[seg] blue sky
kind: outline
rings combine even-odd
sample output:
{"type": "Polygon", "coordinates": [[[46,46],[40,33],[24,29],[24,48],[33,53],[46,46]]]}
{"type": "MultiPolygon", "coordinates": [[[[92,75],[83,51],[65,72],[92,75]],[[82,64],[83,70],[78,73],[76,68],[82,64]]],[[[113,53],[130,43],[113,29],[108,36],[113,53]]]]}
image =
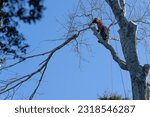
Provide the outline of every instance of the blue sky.
{"type": "MultiPolygon", "coordinates": [[[[67,100],[77,99],[78,100],[94,100],[101,96],[105,93],[116,93],[123,96],[125,95],[124,92],[123,83],[124,83],[126,95],[131,98],[131,93],[129,73],[120,69],[118,65],[114,62],[108,50],[106,50],[101,44],[97,43],[97,39],[93,36],[90,30],[86,36],[86,39],[92,48],[92,52],[90,52],[85,49],[82,50],[82,55],[84,60],[80,61],[79,57],[74,51],[71,45],[66,46],[61,50],[54,54],[54,55],[49,63],[49,65],[45,74],[44,79],[37,93],[33,99],[38,99],[67,100]]],[[[43,19],[35,24],[30,25],[24,24],[20,25],[20,29],[27,38],[28,42],[31,46],[28,53],[33,54],[43,52],[51,49],[64,41],[51,42],[47,40],[57,39],[61,39],[65,31],[61,24],[57,22],[57,18],[61,23],[65,23],[65,19],[67,19],[67,14],[73,10],[71,9],[76,8],[77,0],[54,0],[45,2],[46,8],[43,19]]],[[[44,58],[36,58],[23,63],[7,72],[8,72],[6,76],[8,75],[10,76],[15,73],[22,75],[29,73],[35,70],[37,66],[44,58]]],[[[16,95],[15,99],[25,99],[31,94],[34,87],[39,77],[36,75],[32,80],[22,86],[16,95]]],[[[111,41],[110,43],[117,49],[119,55],[121,56],[121,49],[118,42],[111,41]]],[[[144,57],[142,63],[146,62],[144,57]]]]}

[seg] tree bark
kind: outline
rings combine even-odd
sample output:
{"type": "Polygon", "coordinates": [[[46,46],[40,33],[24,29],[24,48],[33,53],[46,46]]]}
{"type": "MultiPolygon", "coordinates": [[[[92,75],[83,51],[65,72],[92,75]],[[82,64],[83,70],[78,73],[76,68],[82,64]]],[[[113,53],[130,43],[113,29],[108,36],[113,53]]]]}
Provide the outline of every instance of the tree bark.
{"type": "Polygon", "coordinates": [[[134,22],[130,21],[127,20],[125,16],[125,6],[122,4],[125,3],[125,0],[106,0],[106,1],[111,8],[117,21],[120,28],[119,32],[118,30],[120,36],[120,40],[124,57],[125,57],[125,61],[127,65],[127,68],[130,74],[131,79],[132,91],[133,99],[136,100],[144,100],[148,99],[147,86],[146,79],[149,72],[150,66],[150,65],[146,64],[144,66],[140,65],[139,58],[138,60],[137,48],[136,39],[137,33],[136,35],[137,30],[137,26],[134,22]]]}

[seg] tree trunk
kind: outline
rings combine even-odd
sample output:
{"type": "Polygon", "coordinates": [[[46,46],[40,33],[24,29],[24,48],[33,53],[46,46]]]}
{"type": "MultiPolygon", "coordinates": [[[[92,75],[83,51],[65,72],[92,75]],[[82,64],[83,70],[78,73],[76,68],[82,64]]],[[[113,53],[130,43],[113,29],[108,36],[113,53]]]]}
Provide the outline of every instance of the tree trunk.
{"type": "Polygon", "coordinates": [[[137,26],[134,22],[130,21],[127,20],[125,16],[125,6],[122,4],[125,3],[125,0],[106,0],[106,1],[111,8],[117,21],[120,28],[119,32],[118,30],[120,36],[120,40],[122,48],[123,53],[127,67],[128,70],[130,74],[131,79],[132,91],[133,99],[136,100],[144,100],[148,99],[149,95],[148,95],[146,79],[149,72],[150,66],[150,65],[146,64],[143,66],[141,66],[138,58],[137,49],[136,39],[137,33],[136,35],[137,30],[137,26]]]}
{"type": "Polygon", "coordinates": [[[123,53],[125,58],[129,73],[130,73],[132,89],[133,99],[138,100],[140,99],[143,100],[147,98],[146,93],[147,93],[146,88],[146,79],[147,75],[145,75],[144,67],[141,66],[138,58],[136,43],[136,36],[137,26],[132,22],[127,22],[125,26],[123,27],[125,28],[120,28],[119,32],[120,36],[121,44],[123,53]]]}
{"type": "MultiPolygon", "coordinates": [[[[147,85],[147,100],[150,100],[150,86],[149,85],[147,85]]],[[[147,83],[148,84],[148,83],[147,83]]]]}
{"type": "Polygon", "coordinates": [[[146,84],[146,80],[144,81],[142,81],[137,78],[135,78],[131,77],[132,92],[132,93],[134,101],[135,100],[146,100],[147,98],[147,93],[146,84]]]}

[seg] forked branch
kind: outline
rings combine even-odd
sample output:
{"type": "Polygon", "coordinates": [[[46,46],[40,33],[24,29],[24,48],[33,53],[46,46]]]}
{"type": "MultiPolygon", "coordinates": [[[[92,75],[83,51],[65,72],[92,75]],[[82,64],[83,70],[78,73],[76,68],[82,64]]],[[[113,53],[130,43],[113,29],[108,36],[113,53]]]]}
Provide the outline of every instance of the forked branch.
{"type": "Polygon", "coordinates": [[[128,70],[127,67],[126,62],[120,59],[120,58],[117,54],[112,46],[104,41],[102,39],[100,35],[97,31],[95,27],[91,27],[91,29],[96,37],[98,38],[99,42],[103,45],[110,51],[113,58],[123,70],[128,70]]]}
{"type": "Polygon", "coordinates": [[[23,84],[27,81],[33,78],[36,74],[40,73],[40,78],[33,92],[29,98],[30,100],[33,99],[42,81],[47,68],[49,62],[52,57],[57,51],[61,49],[72,41],[76,39],[80,34],[80,33],[85,31],[86,30],[90,28],[88,27],[80,30],[75,34],[70,37],[65,41],[61,44],[50,51],[44,53],[31,56],[29,56],[24,59],[13,64],[6,67],[5,68],[5,69],[8,68],[12,67],[28,59],[29,59],[40,56],[46,55],[48,54],[47,58],[43,61],[41,63],[38,69],[37,69],[33,72],[31,73],[18,78],[15,78],[4,81],[1,80],[0,83],[4,85],[1,85],[0,88],[0,95],[4,94],[18,88],[19,86],[23,84]]]}

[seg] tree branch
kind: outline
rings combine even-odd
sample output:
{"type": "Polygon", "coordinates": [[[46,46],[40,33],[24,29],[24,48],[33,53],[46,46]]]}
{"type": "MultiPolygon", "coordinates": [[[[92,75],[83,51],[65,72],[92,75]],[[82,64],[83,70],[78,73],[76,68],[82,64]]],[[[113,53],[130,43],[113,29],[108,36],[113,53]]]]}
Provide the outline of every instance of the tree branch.
{"type": "Polygon", "coordinates": [[[42,62],[41,61],[40,67],[33,72],[29,74],[23,76],[19,78],[15,78],[7,80],[8,81],[2,81],[2,79],[0,83],[4,85],[2,86],[0,86],[0,95],[8,92],[12,91],[24,83],[29,80],[34,76],[39,73],[41,73],[40,79],[39,79],[38,83],[33,92],[29,98],[30,100],[33,99],[42,81],[44,75],[46,71],[48,64],[54,53],[55,53],[59,50],[61,49],[69,43],[74,40],[79,36],[81,32],[83,32],[88,29],[90,28],[88,27],[85,28],[80,30],[75,34],[70,37],[65,41],[61,44],[50,51],[40,54],[32,55],[34,56],[29,56],[24,59],[13,64],[6,67],[5,68],[5,69],[8,68],[12,67],[28,59],[40,56],[47,55],[48,53],[48,57],[42,62]]]}
{"type": "Polygon", "coordinates": [[[37,91],[38,90],[41,83],[43,79],[44,74],[47,68],[47,64],[44,68],[44,71],[43,69],[42,74],[40,78],[36,87],[33,92],[29,98],[29,100],[32,100],[34,97],[37,91]]]}
{"type": "Polygon", "coordinates": [[[126,11],[125,4],[125,0],[119,0],[121,8],[122,8],[124,15],[125,17],[126,11]]]}
{"type": "Polygon", "coordinates": [[[128,70],[127,67],[126,62],[125,62],[119,58],[119,57],[111,45],[102,40],[101,36],[100,36],[98,32],[97,34],[97,31],[95,27],[91,27],[91,29],[96,37],[98,38],[99,42],[103,45],[110,51],[113,58],[118,64],[120,67],[121,68],[124,70],[128,70]]]}
{"type": "Polygon", "coordinates": [[[46,55],[52,52],[50,51],[46,51],[48,52],[45,52],[38,54],[33,55],[25,57],[18,61],[14,63],[7,66],[3,67],[0,68],[0,71],[6,69],[13,67],[29,59],[42,56],[46,55]]]}
{"type": "Polygon", "coordinates": [[[144,72],[146,77],[147,77],[150,71],[150,64],[146,64],[143,66],[143,70],[144,72]]]}
{"type": "MultiPolygon", "coordinates": [[[[128,22],[127,20],[124,16],[124,13],[122,8],[121,8],[118,0],[105,0],[111,8],[113,13],[114,13],[114,15],[119,25],[119,26],[123,28],[125,24],[126,26],[128,22]]],[[[122,0],[120,0],[120,1],[121,1],[122,0]]],[[[122,4],[122,3],[121,2],[121,4],[122,4]]]]}

